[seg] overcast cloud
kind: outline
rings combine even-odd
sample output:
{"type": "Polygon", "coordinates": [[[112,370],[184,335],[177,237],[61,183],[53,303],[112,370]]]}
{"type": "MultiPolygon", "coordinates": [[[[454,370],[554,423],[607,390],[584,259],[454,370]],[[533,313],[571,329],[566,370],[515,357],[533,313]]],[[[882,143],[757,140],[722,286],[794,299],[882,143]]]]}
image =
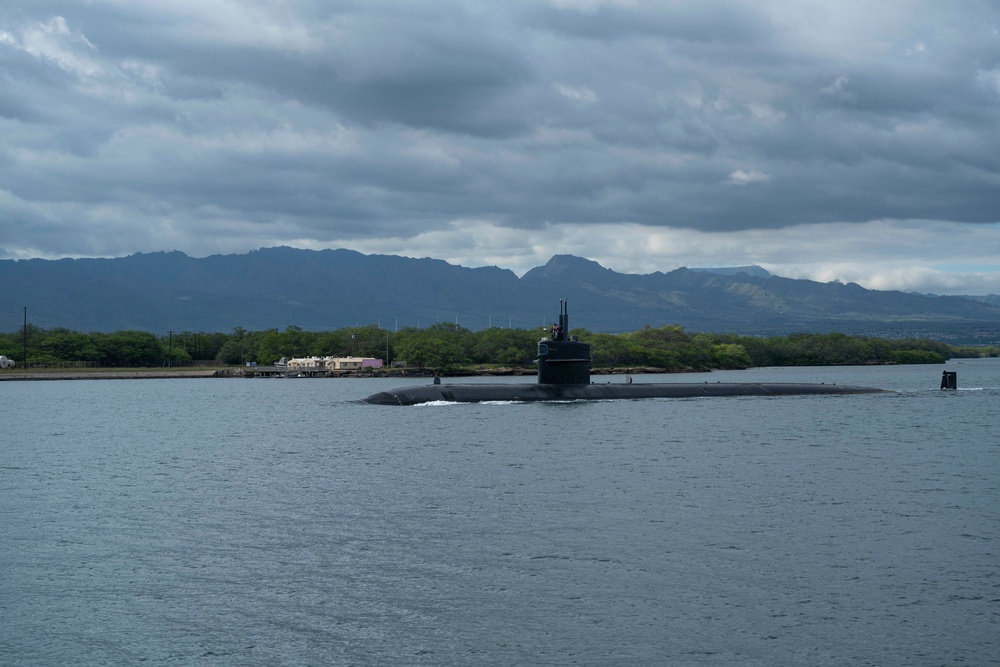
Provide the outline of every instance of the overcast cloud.
{"type": "Polygon", "coordinates": [[[496,265],[522,272],[562,252],[587,257],[619,272],[640,273],[690,266],[759,265],[787,277],[853,281],[871,288],[950,293],[1000,293],[1000,1],[870,0],[516,1],[136,0],[16,0],[0,6],[0,258],[111,256],[176,249],[197,257],[281,245],[439,258],[467,266],[496,265]]]}

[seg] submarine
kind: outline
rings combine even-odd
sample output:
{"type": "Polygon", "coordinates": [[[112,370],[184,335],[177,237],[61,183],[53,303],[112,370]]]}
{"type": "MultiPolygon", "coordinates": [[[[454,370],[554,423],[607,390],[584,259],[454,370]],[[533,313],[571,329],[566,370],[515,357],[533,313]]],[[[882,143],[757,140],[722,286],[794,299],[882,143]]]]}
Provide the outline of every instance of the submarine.
{"type": "Polygon", "coordinates": [[[568,336],[568,302],[562,298],[558,323],[552,325],[549,337],[543,337],[538,343],[536,363],[538,368],[536,384],[442,384],[437,377],[431,385],[404,387],[376,393],[362,400],[368,404],[409,406],[441,401],[458,403],[614,400],[656,398],[679,398],[758,395],[766,396],[885,393],[880,389],[856,386],[816,383],[636,383],[631,382],[598,384],[590,382],[590,345],[578,340],[578,336],[568,336]]]}

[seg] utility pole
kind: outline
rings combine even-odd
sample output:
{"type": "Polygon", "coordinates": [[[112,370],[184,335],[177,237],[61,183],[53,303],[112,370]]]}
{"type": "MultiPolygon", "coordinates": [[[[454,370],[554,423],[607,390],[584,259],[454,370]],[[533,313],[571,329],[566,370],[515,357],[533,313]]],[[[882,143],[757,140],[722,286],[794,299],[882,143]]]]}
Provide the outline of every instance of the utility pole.
{"type": "Polygon", "coordinates": [[[27,309],[25,305],[24,310],[23,339],[23,366],[26,371],[27,368],[27,309]]]}
{"type": "Polygon", "coordinates": [[[169,348],[168,365],[169,369],[172,365],[172,341],[173,331],[168,331],[169,341],[169,348]]]}

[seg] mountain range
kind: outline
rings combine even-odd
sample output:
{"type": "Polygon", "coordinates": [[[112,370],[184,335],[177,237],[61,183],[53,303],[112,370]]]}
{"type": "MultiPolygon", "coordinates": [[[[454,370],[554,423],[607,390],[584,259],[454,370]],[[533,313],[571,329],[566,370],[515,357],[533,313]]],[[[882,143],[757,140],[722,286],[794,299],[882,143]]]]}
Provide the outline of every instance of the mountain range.
{"type": "Polygon", "coordinates": [[[893,337],[911,335],[989,343],[1000,337],[1000,304],[990,297],[937,296],[865,289],[858,285],[782,278],[757,267],[677,270],[640,275],[617,273],[587,259],[562,254],[520,276],[498,267],[466,268],[440,260],[364,254],[344,249],[315,251],[280,247],[239,254],[192,258],[178,251],[129,255],[120,259],[0,260],[0,331],[20,331],[26,307],[29,323],[46,329],[60,327],[81,331],[146,330],[156,332],[256,330],[297,326],[312,331],[372,324],[388,329],[452,322],[473,330],[494,326],[529,328],[545,326],[557,317],[560,298],[568,299],[571,326],[606,332],[632,331],[645,326],[682,325],[686,330],[771,335],[800,331],[837,331],[893,337]]]}

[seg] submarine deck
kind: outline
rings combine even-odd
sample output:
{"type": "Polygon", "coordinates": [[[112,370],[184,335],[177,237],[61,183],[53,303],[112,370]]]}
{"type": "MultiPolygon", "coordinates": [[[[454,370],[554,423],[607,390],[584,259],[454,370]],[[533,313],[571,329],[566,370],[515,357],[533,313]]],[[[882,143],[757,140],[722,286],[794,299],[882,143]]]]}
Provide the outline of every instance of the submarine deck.
{"type": "Polygon", "coordinates": [[[783,396],[792,395],[884,393],[885,390],[858,386],[812,383],[638,383],[631,384],[440,384],[405,387],[377,393],[363,399],[366,403],[382,405],[414,405],[436,401],[469,403],[495,401],[521,401],[525,402],[548,401],[601,400],[619,400],[653,398],[683,398],[721,396],[783,396]]]}

